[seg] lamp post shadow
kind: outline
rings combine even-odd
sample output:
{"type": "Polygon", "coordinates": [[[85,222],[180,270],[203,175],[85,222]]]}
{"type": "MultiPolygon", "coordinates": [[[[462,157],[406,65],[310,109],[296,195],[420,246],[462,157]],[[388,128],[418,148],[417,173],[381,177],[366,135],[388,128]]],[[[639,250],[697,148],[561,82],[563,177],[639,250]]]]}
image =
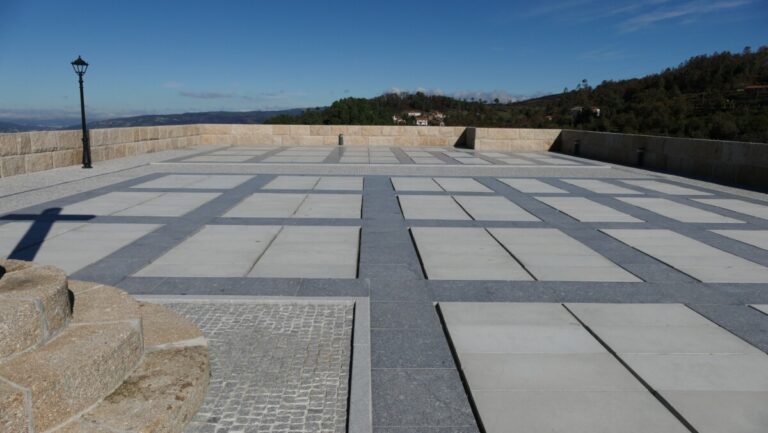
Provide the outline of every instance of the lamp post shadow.
{"type": "Polygon", "coordinates": [[[7,258],[16,260],[33,261],[42,246],[52,227],[57,221],[87,221],[95,218],[95,215],[61,215],[62,209],[57,207],[44,210],[41,214],[11,214],[1,217],[0,220],[23,221],[34,221],[24,235],[19,241],[7,258]]]}

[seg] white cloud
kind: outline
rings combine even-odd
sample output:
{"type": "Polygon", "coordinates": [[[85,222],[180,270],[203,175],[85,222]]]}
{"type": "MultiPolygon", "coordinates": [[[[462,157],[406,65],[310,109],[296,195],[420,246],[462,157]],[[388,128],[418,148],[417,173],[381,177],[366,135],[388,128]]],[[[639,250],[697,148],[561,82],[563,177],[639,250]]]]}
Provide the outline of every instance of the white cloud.
{"type": "Polygon", "coordinates": [[[678,5],[667,7],[663,7],[641,13],[622,22],[619,27],[622,32],[631,32],[636,31],[659,22],[675,19],[686,19],[689,23],[702,15],[719,11],[724,10],[737,8],[751,3],[751,0],[726,0],[713,2],[705,1],[693,1],[678,5]]]}

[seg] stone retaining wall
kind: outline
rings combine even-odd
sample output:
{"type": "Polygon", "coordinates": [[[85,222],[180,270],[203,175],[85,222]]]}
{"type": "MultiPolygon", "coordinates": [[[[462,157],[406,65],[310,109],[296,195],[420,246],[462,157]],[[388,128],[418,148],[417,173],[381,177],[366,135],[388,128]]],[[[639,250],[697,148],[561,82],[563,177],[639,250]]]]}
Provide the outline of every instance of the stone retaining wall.
{"type": "Polygon", "coordinates": [[[692,177],[696,177],[723,183],[749,187],[768,191],[768,144],[641,135],[607,133],[571,130],[563,130],[555,150],[592,159],[634,166],[692,177]]]}
{"type": "MultiPolygon", "coordinates": [[[[486,151],[543,151],[554,150],[574,154],[578,145],[578,155],[589,158],[628,165],[638,165],[638,149],[643,149],[643,167],[688,176],[700,177],[716,181],[765,189],[768,184],[768,144],[705,140],[553,129],[492,128],[330,125],[256,125],[197,124],[191,125],[101,129],[91,130],[91,141],[93,162],[165,150],[201,145],[273,145],[292,146],[337,145],[340,133],[344,135],[344,145],[397,146],[461,146],[486,151]]],[[[0,134],[0,177],[80,164],[81,159],[81,131],[53,131],[0,134]]]]}
{"type": "MultiPolygon", "coordinates": [[[[196,124],[192,125],[99,129],[90,130],[92,157],[94,162],[122,157],[199,145],[273,145],[292,146],[337,145],[340,133],[344,135],[344,145],[396,146],[401,147],[413,146],[476,147],[483,150],[545,151],[551,147],[559,134],[560,130],[507,129],[448,127],[327,125],[257,125],[196,124]]],[[[82,157],[81,131],[52,131],[0,134],[0,178],[9,176],[80,164],[82,157]]]]}

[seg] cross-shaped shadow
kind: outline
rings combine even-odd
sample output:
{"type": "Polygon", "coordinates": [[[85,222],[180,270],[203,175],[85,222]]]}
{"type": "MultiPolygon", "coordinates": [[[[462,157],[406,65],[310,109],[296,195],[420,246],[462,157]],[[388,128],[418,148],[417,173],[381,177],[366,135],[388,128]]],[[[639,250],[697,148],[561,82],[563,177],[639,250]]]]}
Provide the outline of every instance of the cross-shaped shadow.
{"type": "MultiPolygon", "coordinates": [[[[31,226],[17,244],[7,258],[11,259],[30,261],[34,260],[46,237],[54,224],[58,221],[86,221],[95,218],[95,215],[61,215],[62,208],[50,208],[45,210],[40,214],[11,214],[0,217],[0,220],[25,221],[33,221],[31,226]]],[[[73,244],[73,248],[77,247],[73,244]]]]}

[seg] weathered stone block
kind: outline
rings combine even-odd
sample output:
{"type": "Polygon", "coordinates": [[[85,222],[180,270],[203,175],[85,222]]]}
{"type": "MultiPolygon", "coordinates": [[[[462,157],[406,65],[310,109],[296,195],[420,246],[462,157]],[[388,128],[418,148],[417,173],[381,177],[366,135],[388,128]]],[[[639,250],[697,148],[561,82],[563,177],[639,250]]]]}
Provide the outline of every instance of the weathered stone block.
{"type": "Polygon", "coordinates": [[[3,177],[8,176],[14,176],[18,174],[23,174],[27,172],[26,166],[24,164],[24,156],[23,155],[19,156],[6,156],[0,158],[0,171],[2,171],[3,177]]]}
{"type": "Polygon", "coordinates": [[[0,376],[13,383],[31,390],[34,427],[36,431],[45,431],[92,405],[119,385],[140,360],[143,351],[138,323],[101,323],[67,328],[60,336],[44,346],[32,352],[26,353],[0,366],[0,376]]]}
{"type": "Polygon", "coordinates": [[[59,146],[58,139],[61,132],[51,131],[46,131],[42,132],[30,132],[29,135],[31,142],[31,152],[34,153],[45,152],[57,150],[59,146]]]}
{"type": "Polygon", "coordinates": [[[54,167],[53,163],[52,152],[46,152],[44,153],[36,153],[25,155],[24,159],[25,161],[25,169],[27,173],[30,173],[39,171],[48,170],[54,167]]]}
{"type": "Polygon", "coordinates": [[[69,166],[77,164],[81,159],[82,152],[77,150],[61,150],[52,153],[53,161],[53,167],[57,168],[69,166]]]}
{"type": "Polygon", "coordinates": [[[26,409],[26,398],[24,392],[0,381],[0,409],[0,428],[3,432],[24,433],[29,433],[29,415],[26,409]]]}
{"type": "Polygon", "coordinates": [[[19,155],[19,134],[0,134],[0,157],[4,156],[19,155]]]}

